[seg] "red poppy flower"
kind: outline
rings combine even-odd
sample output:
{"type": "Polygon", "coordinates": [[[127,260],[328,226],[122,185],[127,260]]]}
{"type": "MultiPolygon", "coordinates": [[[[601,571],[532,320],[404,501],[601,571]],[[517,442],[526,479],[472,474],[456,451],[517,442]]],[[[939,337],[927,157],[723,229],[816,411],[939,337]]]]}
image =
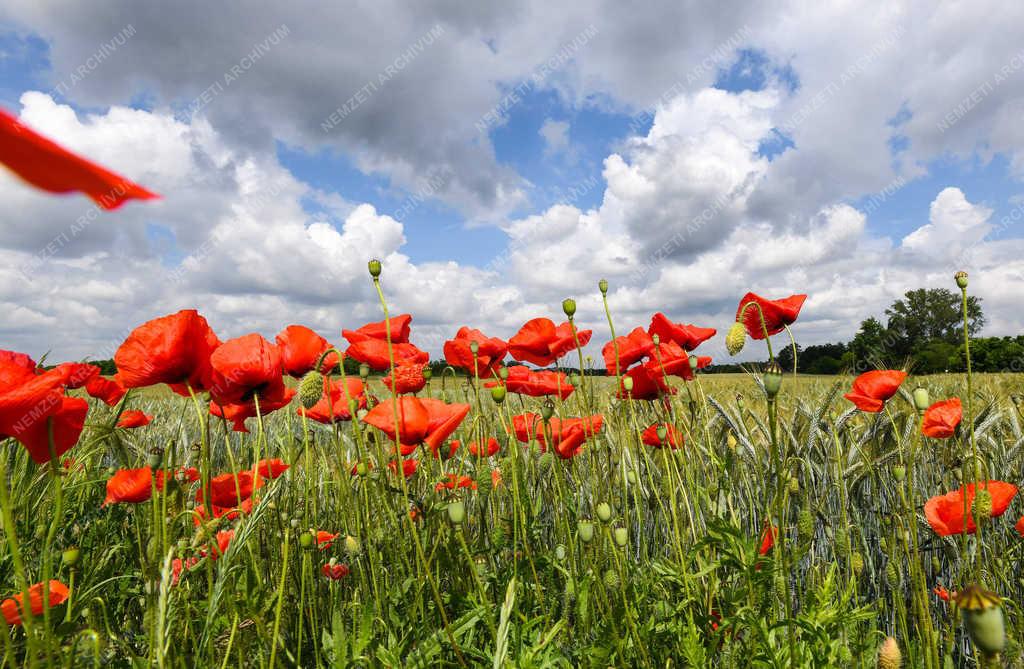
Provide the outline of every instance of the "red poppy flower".
{"type": "Polygon", "coordinates": [[[620,374],[628,368],[631,364],[651,355],[653,348],[653,341],[650,335],[641,327],[637,327],[627,335],[617,337],[612,341],[607,342],[602,349],[602,354],[608,375],[616,374],[616,349],[618,354],[618,370],[620,374]]]}
{"type": "Polygon", "coordinates": [[[472,442],[469,446],[469,451],[473,456],[488,457],[495,455],[500,451],[500,444],[496,438],[492,437],[487,440],[486,451],[476,442],[472,442]]]}
{"type": "Polygon", "coordinates": [[[924,413],[921,426],[922,435],[933,438],[948,438],[953,436],[962,419],[962,406],[959,398],[951,398],[951,399],[934,403],[924,413]]]}
{"type": "MultiPolygon", "coordinates": [[[[461,445],[460,440],[451,440],[448,444],[447,452],[444,456],[445,459],[451,459],[461,445]]],[[[442,455],[441,444],[439,443],[435,446],[431,446],[430,451],[434,457],[440,459],[442,455]]],[[[403,455],[409,455],[416,447],[411,447],[407,452],[404,446],[401,450],[403,455]]]]}
{"type": "MultiPolygon", "coordinates": [[[[255,490],[262,486],[262,479],[251,470],[245,470],[235,473],[225,473],[212,478],[209,483],[210,495],[210,501],[212,505],[221,507],[232,508],[237,506],[243,501],[250,498],[255,490]]],[[[197,502],[204,502],[201,489],[197,494],[197,502]]]]}
{"type": "MultiPolygon", "coordinates": [[[[118,503],[136,504],[145,502],[151,499],[153,484],[153,472],[149,466],[136,469],[120,469],[106,482],[106,489],[107,493],[103,505],[118,503]]],[[[157,489],[162,488],[163,479],[162,472],[158,472],[157,483],[157,489]]]]}
{"type": "Polygon", "coordinates": [[[391,356],[393,356],[396,366],[403,363],[410,364],[418,364],[421,368],[429,362],[429,354],[410,343],[392,343],[390,354],[387,342],[380,339],[368,338],[352,344],[345,352],[347,356],[367,365],[378,371],[383,371],[391,368],[391,356]]]}
{"type": "Polygon", "coordinates": [[[649,360],[642,365],[652,379],[662,379],[666,376],[676,376],[688,380],[694,380],[693,370],[690,364],[690,355],[677,343],[670,341],[666,343],[662,343],[654,349],[649,360]]]}
{"type": "Polygon", "coordinates": [[[653,317],[647,333],[652,337],[657,333],[661,343],[673,342],[687,352],[692,351],[702,343],[715,335],[717,330],[713,328],[705,328],[689,324],[673,323],[662,313],[658,312],[653,317]]]}
{"type": "Polygon", "coordinates": [[[390,374],[382,380],[385,386],[390,389],[393,393],[400,394],[415,393],[421,391],[426,384],[426,379],[423,374],[423,364],[403,362],[397,364],[390,374]],[[396,382],[392,386],[392,377],[396,377],[396,382]]]}
{"type": "MultiPolygon", "coordinates": [[[[210,554],[210,559],[214,561],[226,553],[235,534],[235,529],[218,531],[215,537],[216,545],[212,546],[213,550],[210,554]]],[[[201,555],[207,555],[204,550],[201,555]]]]}
{"type": "Polygon", "coordinates": [[[118,370],[116,381],[125,388],[144,387],[164,383],[168,384],[177,393],[188,396],[188,385],[196,393],[209,389],[212,382],[211,354],[221,345],[219,340],[205,319],[194,310],[185,310],[146,322],[131,332],[115,353],[114,360],[118,370]]]}
{"type": "MultiPolygon", "coordinates": [[[[469,412],[471,405],[459,403],[449,405],[437,399],[404,396],[396,399],[399,420],[397,425],[400,444],[407,446],[415,446],[422,442],[434,448],[448,438],[455,430],[469,412]]],[[[391,440],[395,439],[396,426],[395,421],[395,408],[391,401],[384,401],[377,405],[366,414],[362,421],[379,429],[387,435],[391,440]]]]}
{"type": "Polygon", "coordinates": [[[773,525],[769,527],[766,526],[763,532],[761,544],[759,550],[759,555],[764,556],[772,549],[775,544],[778,532],[778,527],[773,525]]]}
{"type": "Polygon", "coordinates": [[[252,333],[225,342],[212,353],[210,363],[213,369],[213,385],[210,389],[212,399],[220,404],[248,402],[257,396],[261,401],[265,398],[280,398],[286,389],[282,376],[282,350],[258,334],[252,333]]]}
{"type": "Polygon", "coordinates": [[[171,585],[176,586],[179,582],[183,571],[190,570],[197,565],[199,561],[198,558],[190,557],[183,560],[180,558],[176,558],[172,560],[172,576],[171,585]]]}
{"type": "Polygon", "coordinates": [[[256,417],[258,414],[264,416],[289,405],[297,392],[295,389],[282,386],[282,394],[275,396],[258,397],[259,407],[258,413],[255,400],[239,403],[232,403],[220,404],[215,401],[211,401],[209,409],[210,414],[233,422],[233,430],[237,432],[249,432],[245,424],[246,419],[256,417]]]}
{"type": "Polygon", "coordinates": [[[1014,527],[1020,536],[1024,537],[1024,515],[1015,523],[1014,527]]]}
{"type": "Polygon", "coordinates": [[[453,490],[457,488],[464,488],[477,489],[476,484],[469,475],[457,476],[453,473],[449,473],[446,480],[438,482],[435,486],[435,492],[440,492],[445,489],[449,490],[453,490]]]}
{"type": "Polygon", "coordinates": [[[937,585],[932,591],[938,598],[946,602],[949,602],[951,598],[951,594],[945,587],[941,585],[937,585]]]}
{"type": "Polygon", "coordinates": [[[59,390],[44,390],[52,381],[41,375],[16,389],[0,395],[0,435],[7,435],[15,438],[27,449],[34,462],[42,464],[50,461],[49,431],[51,423],[56,457],[61,456],[77,443],[83,429],[89,405],[85,399],[64,396],[59,390]]]}
{"type": "Polygon", "coordinates": [[[765,328],[769,336],[777,334],[796,321],[807,295],[803,294],[792,295],[786,298],[775,300],[768,300],[749,291],[740,301],[737,313],[736,319],[743,322],[749,336],[754,339],[765,339],[765,328]],[[764,318],[763,326],[761,317],[762,311],[764,318]]]}
{"type": "Polygon", "coordinates": [[[698,359],[697,369],[703,369],[711,365],[713,360],[712,356],[698,356],[697,361],[698,359]]]}
{"type": "Polygon", "coordinates": [[[316,543],[320,550],[325,550],[329,548],[334,540],[341,535],[337,534],[333,534],[319,529],[316,533],[316,543]]]}
{"type": "MultiPolygon", "coordinates": [[[[300,406],[297,410],[298,415],[304,415],[310,419],[321,423],[328,424],[338,420],[344,421],[351,420],[352,416],[349,409],[349,400],[357,402],[357,410],[367,407],[367,399],[363,382],[358,377],[346,377],[344,382],[330,381],[330,393],[325,392],[317,403],[311,408],[307,410],[300,406]]],[[[325,378],[325,387],[327,382],[325,378]]]]}
{"type": "Polygon", "coordinates": [[[342,334],[352,345],[370,339],[374,339],[387,342],[388,336],[388,328],[390,328],[390,340],[392,344],[409,342],[411,331],[411,322],[412,316],[408,314],[402,314],[390,318],[388,322],[384,320],[364,325],[356,330],[343,330],[342,334]]]}
{"type": "MultiPolygon", "coordinates": [[[[967,512],[966,525],[964,515],[964,487],[948,493],[930,498],[924,505],[925,516],[933,530],[940,536],[946,536],[965,533],[972,535],[975,531],[972,507],[975,495],[975,484],[971,483],[966,486],[966,502],[967,512]]],[[[998,517],[1004,514],[1019,489],[1013,484],[993,480],[982,486],[988,490],[992,498],[992,517],[998,517]]]]}
{"type": "Polygon", "coordinates": [[[674,394],[677,389],[669,386],[662,375],[658,373],[652,375],[646,365],[637,365],[626,373],[622,379],[631,378],[633,383],[632,390],[626,391],[622,382],[616,396],[621,399],[630,398],[636,400],[657,400],[663,393],[674,394]]]}
{"type": "Polygon", "coordinates": [[[550,432],[551,439],[554,443],[554,450],[560,457],[567,459],[579,454],[586,439],[599,433],[603,425],[603,415],[598,414],[583,418],[569,418],[562,420],[556,417],[549,419],[546,429],[543,421],[536,422],[536,438],[544,449],[547,445],[547,438],[546,431],[550,432]]]}
{"type": "Polygon", "coordinates": [[[653,423],[642,432],[642,443],[659,448],[664,444],[658,434],[658,428],[662,426],[666,427],[666,436],[665,440],[672,449],[676,449],[683,444],[683,434],[671,424],[661,423],[653,423]]]}
{"type": "Polygon", "coordinates": [[[266,459],[260,460],[256,468],[259,476],[268,479],[276,479],[289,469],[289,465],[278,458],[273,459],[266,459]]]}
{"type": "Polygon", "coordinates": [[[350,571],[349,567],[345,564],[341,563],[326,563],[323,566],[321,571],[326,578],[333,580],[339,580],[349,575],[350,571]]]}
{"type": "MultiPolygon", "coordinates": [[[[350,472],[350,476],[356,476],[358,473],[358,469],[359,463],[358,461],[352,465],[350,472]]],[[[374,466],[373,467],[373,462],[367,462],[367,471],[372,471],[374,466]]]]}
{"type": "MultiPolygon", "coordinates": [[[[0,603],[0,610],[9,626],[22,625],[23,601],[23,593],[18,593],[0,603]]],[[[49,608],[60,605],[68,599],[69,591],[64,584],[56,580],[50,580],[48,586],[48,604],[49,608]]],[[[43,583],[38,583],[29,587],[29,608],[33,617],[43,616],[43,604],[44,590],[43,583]]]]}
{"type": "Polygon", "coordinates": [[[107,379],[101,376],[95,376],[86,383],[85,387],[86,391],[90,396],[100,400],[111,406],[115,406],[123,397],[127,391],[115,380],[107,379]]]}
{"type": "MultiPolygon", "coordinates": [[[[402,467],[404,478],[409,478],[416,472],[419,460],[413,459],[404,459],[402,462],[402,467]]],[[[397,473],[397,468],[398,466],[395,460],[391,460],[388,464],[388,469],[393,473],[397,473]]]]}
{"type": "Polygon", "coordinates": [[[155,194],[123,177],[65,149],[56,143],[31,129],[7,111],[0,109],[0,161],[24,180],[37,188],[53,193],[82,192],[105,210],[116,209],[130,199],[146,200],[160,198],[155,194]]]}
{"type": "Polygon", "coordinates": [[[573,327],[568,321],[556,327],[549,318],[535,318],[524,324],[517,334],[508,341],[509,353],[516,360],[529,362],[542,367],[553,364],[558,358],[576,347],[576,338],[578,338],[580,347],[586,346],[592,335],[591,330],[577,330],[575,338],[573,334],[573,327]]]}
{"type": "Polygon", "coordinates": [[[537,432],[536,426],[541,420],[541,416],[535,413],[530,412],[514,416],[512,420],[513,424],[513,431],[518,441],[526,443],[532,440],[537,432]]]}
{"type": "Polygon", "coordinates": [[[66,388],[73,389],[81,388],[85,386],[94,378],[98,377],[100,370],[98,366],[86,363],[67,362],[59,364],[54,368],[57,372],[63,375],[64,380],[63,384],[66,388]]]}
{"type": "MultiPolygon", "coordinates": [[[[253,502],[253,498],[246,499],[236,506],[224,507],[211,504],[212,517],[216,519],[224,517],[229,520],[233,520],[239,517],[243,514],[248,514],[252,512],[253,502]]],[[[202,503],[201,495],[197,494],[197,501],[200,504],[194,508],[192,512],[194,523],[198,528],[207,518],[206,508],[202,503]]]]}
{"type": "Polygon", "coordinates": [[[900,385],[907,376],[906,372],[895,370],[874,370],[859,375],[853,382],[851,392],[843,395],[844,397],[854,403],[860,411],[871,413],[878,413],[883,409],[884,403],[896,394],[900,385]]]}
{"type": "Polygon", "coordinates": [[[117,428],[138,428],[149,424],[152,420],[153,416],[140,410],[126,410],[122,412],[120,419],[117,424],[117,428]]]}
{"type": "MultiPolygon", "coordinates": [[[[550,396],[557,396],[564,400],[575,390],[565,373],[546,370],[533,371],[522,365],[518,365],[508,368],[508,377],[504,384],[508,392],[516,393],[533,397],[550,396]]],[[[484,383],[487,388],[502,385],[500,381],[495,380],[484,383]]]]}
{"type": "MultiPolygon", "coordinates": [[[[282,364],[284,373],[295,378],[299,378],[313,369],[320,357],[330,346],[328,341],[309,328],[301,325],[289,325],[276,336],[275,341],[281,352],[282,364]]],[[[325,372],[335,367],[339,363],[337,354],[332,353],[325,358],[320,371],[325,372]]]]}
{"type": "Polygon", "coordinates": [[[446,341],[443,348],[445,360],[454,367],[462,368],[470,374],[475,374],[480,378],[487,378],[494,375],[508,351],[508,345],[504,340],[497,338],[489,338],[479,330],[463,326],[458,331],[454,339],[446,341]],[[475,358],[471,348],[473,342],[477,343],[478,349],[475,358]]]}

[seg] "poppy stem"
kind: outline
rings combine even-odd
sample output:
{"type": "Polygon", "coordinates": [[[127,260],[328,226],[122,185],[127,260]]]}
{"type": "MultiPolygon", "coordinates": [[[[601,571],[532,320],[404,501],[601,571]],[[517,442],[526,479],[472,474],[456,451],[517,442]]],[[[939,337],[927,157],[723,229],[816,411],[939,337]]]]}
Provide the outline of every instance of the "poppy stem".
{"type": "MultiPolygon", "coordinates": [[[[15,577],[18,587],[22,594],[22,602],[30,602],[29,586],[17,536],[16,525],[11,510],[10,499],[8,493],[8,478],[6,469],[9,451],[5,450],[0,456],[0,514],[2,514],[3,528],[14,568],[15,577]]],[[[30,606],[23,606],[21,615],[26,637],[28,667],[36,667],[36,636],[33,632],[33,616],[30,606]]]]}

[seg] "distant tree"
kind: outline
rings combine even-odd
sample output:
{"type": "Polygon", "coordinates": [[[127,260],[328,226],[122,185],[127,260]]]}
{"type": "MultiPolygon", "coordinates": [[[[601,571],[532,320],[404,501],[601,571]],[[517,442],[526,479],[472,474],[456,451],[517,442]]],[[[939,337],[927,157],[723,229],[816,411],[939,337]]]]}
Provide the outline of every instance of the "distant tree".
{"type": "Polygon", "coordinates": [[[860,328],[850,343],[849,348],[852,365],[859,371],[870,369],[876,360],[887,358],[886,352],[887,332],[883,324],[876,317],[870,317],[861,323],[860,328]]]}
{"type": "MultiPolygon", "coordinates": [[[[922,288],[905,293],[904,298],[895,301],[885,312],[888,319],[887,329],[892,336],[894,351],[902,355],[916,354],[915,348],[935,339],[955,345],[962,334],[961,296],[948,289],[940,288],[926,289],[922,288]]],[[[973,336],[979,333],[985,322],[979,298],[969,296],[967,305],[968,317],[968,333],[973,336]]]]}

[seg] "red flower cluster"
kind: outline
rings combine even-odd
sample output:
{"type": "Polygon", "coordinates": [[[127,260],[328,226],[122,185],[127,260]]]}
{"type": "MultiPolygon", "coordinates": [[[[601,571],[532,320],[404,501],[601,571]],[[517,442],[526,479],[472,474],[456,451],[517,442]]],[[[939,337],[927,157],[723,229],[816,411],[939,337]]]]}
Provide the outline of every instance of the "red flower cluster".
{"type": "Polygon", "coordinates": [[[580,347],[587,346],[593,334],[591,330],[574,330],[574,326],[568,321],[557,326],[549,318],[535,318],[524,324],[517,333],[508,342],[508,352],[516,360],[531,363],[541,367],[549,366],[559,358],[577,347],[577,340],[580,347]]]}
{"type": "Polygon", "coordinates": [[[501,339],[488,337],[479,330],[463,326],[458,330],[454,339],[445,342],[443,350],[445,359],[451,366],[463,369],[480,378],[487,378],[494,375],[508,351],[508,343],[501,339]],[[475,356],[472,350],[472,346],[475,341],[477,348],[475,356]]]}
{"type": "Polygon", "coordinates": [[[517,365],[508,368],[508,377],[505,381],[495,380],[486,382],[485,386],[489,388],[504,384],[508,392],[535,397],[550,396],[556,396],[564,400],[575,390],[565,373],[547,370],[534,371],[522,365],[517,365]]]}

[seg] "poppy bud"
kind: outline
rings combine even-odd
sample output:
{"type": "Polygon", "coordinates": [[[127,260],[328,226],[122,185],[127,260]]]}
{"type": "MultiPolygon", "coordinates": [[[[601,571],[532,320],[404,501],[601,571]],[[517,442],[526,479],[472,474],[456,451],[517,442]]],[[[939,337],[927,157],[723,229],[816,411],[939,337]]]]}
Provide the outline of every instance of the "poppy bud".
{"type": "Polygon", "coordinates": [[[617,590],[621,583],[619,576],[616,571],[609,569],[604,574],[603,579],[606,587],[611,590],[617,590]]]}
{"type": "Polygon", "coordinates": [[[576,311],[576,304],[574,299],[570,298],[563,299],[562,307],[564,312],[567,317],[571,319],[574,315],[576,311]]]}
{"type": "Polygon", "coordinates": [[[886,580],[889,586],[894,589],[897,588],[900,583],[900,574],[897,562],[890,558],[886,567],[886,580]]]}
{"type": "Polygon", "coordinates": [[[311,549],[315,543],[315,539],[313,534],[310,530],[302,533],[299,538],[299,543],[301,548],[306,549],[311,549]]]}
{"type": "Polygon", "coordinates": [[[864,556],[859,552],[855,552],[851,557],[851,566],[854,573],[857,577],[860,577],[865,567],[864,556]]]}
{"type": "Polygon", "coordinates": [[[466,513],[464,502],[459,499],[448,504],[447,509],[449,519],[453,525],[460,525],[464,522],[466,513]]]}
{"type": "Polygon", "coordinates": [[[814,518],[813,514],[810,510],[805,508],[799,512],[797,520],[798,540],[804,544],[810,541],[814,535],[814,518]]]}
{"type": "Polygon", "coordinates": [[[430,380],[432,377],[432,368],[428,366],[425,366],[422,371],[422,375],[425,380],[430,380]]]}
{"type": "Polygon", "coordinates": [[[964,624],[975,646],[989,659],[1003,651],[1006,645],[1005,624],[999,596],[973,583],[959,592],[955,600],[963,615],[964,624]]]}
{"type": "Polygon", "coordinates": [[[968,285],[968,274],[964,271],[958,271],[954,276],[955,281],[957,286],[962,289],[966,289],[968,285]]]}
{"type": "Polygon", "coordinates": [[[612,515],[612,510],[609,504],[605,502],[600,502],[596,508],[596,512],[599,519],[604,523],[610,522],[612,515]]]}
{"type": "Polygon", "coordinates": [[[931,405],[929,393],[927,389],[922,387],[916,387],[912,393],[915,407],[919,412],[924,412],[931,405]]]}
{"type": "Polygon", "coordinates": [[[293,518],[289,521],[289,525],[294,529],[298,527],[300,522],[298,518],[293,518]]]}
{"type": "Polygon", "coordinates": [[[365,477],[368,472],[368,468],[367,464],[363,462],[359,462],[356,466],[356,473],[361,477],[365,477]]]}
{"type": "Polygon", "coordinates": [[[626,528],[622,527],[618,527],[613,530],[613,537],[615,542],[620,548],[625,547],[628,541],[628,532],[626,528]]]}
{"type": "Polygon", "coordinates": [[[311,370],[301,378],[298,388],[298,394],[300,403],[306,410],[310,409],[317,404],[323,395],[324,391],[323,375],[316,370],[311,370]]]}
{"type": "Polygon", "coordinates": [[[788,483],[789,493],[794,496],[798,495],[800,491],[799,480],[796,476],[790,476],[788,483]]]}
{"type": "Polygon", "coordinates": [[[745,327],[742,323],[737,321],[731,327],[726,336],[725,341],[727,350],[732,357],[741,352],[745,344],[746,336],[746,331],[745,327]]]}
{"type": "Polygon", "coordinates": [[[499,368],[498,373],[500,379],[504,381],[508,379],[509,373],[508,368],[503,366],[504,367],[499,368]]]}
{"type": "Polygon", "coordinates": [[[894,638],[889,635],[883,642],[879,648],[877,666],[878,669],[900,669],[902,662],[902,655],[898,644],[894,638]]]}
{"type": "Polygon", "coordinates": [[[471,341],[469,346],[471,352],[474,356],[478,354],[479,348],[479,344],[478,342],[474,340],[475,341],[471,341]]]}
{"type": "Polygon", "coordinates": [[[564,561],[566,557],[566,548],[563,544],[558,544],[555,548],[555,556],[558,561],[564,561]]]}
{"type": "Polygon", "coordinates": [[[982,489],[977,491],[973,504],[973,511],[975,516],[981,521],[991,518],[992,512],[992,496],[988,489],[982,489]]]}
{"type": "Polygon", "coordinates": [[[582,520],[578,522],[578,533],[581,541],[586,544],[592,542],[594,535],[594,526],[592,522],[588,520],[582,520]]]}
{"type": "Polygon", "coordinates": [[[493,401],[497,404],[502,404],[506,396],[506,390],[505,386],[500,385],[496,385],[490,389],[491,396],[493,401]]]}
{"type": "Polygon", "coordinates": [[[606,296],[608,291],[608,283],[606,279],[602,279],[598,282],[598,286],[601,293],[606,296]]]}
{"type": "Polygon", "coordinates": [[[373,259],[368,262],[368,269],[371,276],[375,279],[379,277],[382,270],[382,266],[381,262],[377,259],[373,259]]]}
{"type": "Polygon", "coordinates": [[[776,361],[772,360],[768,365],[763,375],[763,380],[766,394],[769,399],[775,398],[780,390],[783,377],[783,373],[781,368],[776,361]]]}
{"type": "Polygon", "coordinates": [[[689,365],[692,371],[697,371],[699,364],[699,360],[697,356],[691,354],[688,358],[689,365]]]}
{"type": "Polygon", "coordinates": [[[359,553],[361,549],[360,541],[355,537],[351,535],[346,535],[343,543],[345,552],[351,555],[355,555],[359,553]]]}
{"type": "Polygon", "coordinates": [[[67,566],[72,568],[76,566],[80,558],[80,549],[77,547],[72,547],[62,551],[62,562],[67,566]]]}
{"type": "Polygon", "coordinates": [[[906,470],[904,466],[901,465],[897,465],[892,468],[892,472],[893,478],[896,482],[901,482],[905,479],[906,470]]]}
{"type": "Polygon", "coordinates": [[[627,472],[626,477],[628,483],[634,485],[637,483],[637,477],[634,471],[631,470],[627,472]]]}
{"type": "Polygon", "coordinates": [[[365,380],[369,375],[370,369],[368,364],[362,363],[359,368],[359,375],[361,379],[365,380]]]}
{"type": "Polygon", "coordinates": [[[162,460],[163,449],[158,447],[150,448],[147,465],[148,464],[151,469],[159,469],[162,460]]]}
{"type": "Polygon", "coordinates": [[[634,382],[632,377],[626,376],[622,378],[622,385],[624,390],[628,393],[633,390],[634,382]]]}
{"type": "Polygon", "coordinates": [[[541,413],[543,420],[547,421],[553,416],[555,407],[553,402],[551,400],[547,400],[542,406],[541,413]]]}
{"type": "Polygon", "coordinates": [[[656,347],[660,345],[660,338],[659,334],[656,334],[652,335],[652,341],[654,345],[656,347]]]}

